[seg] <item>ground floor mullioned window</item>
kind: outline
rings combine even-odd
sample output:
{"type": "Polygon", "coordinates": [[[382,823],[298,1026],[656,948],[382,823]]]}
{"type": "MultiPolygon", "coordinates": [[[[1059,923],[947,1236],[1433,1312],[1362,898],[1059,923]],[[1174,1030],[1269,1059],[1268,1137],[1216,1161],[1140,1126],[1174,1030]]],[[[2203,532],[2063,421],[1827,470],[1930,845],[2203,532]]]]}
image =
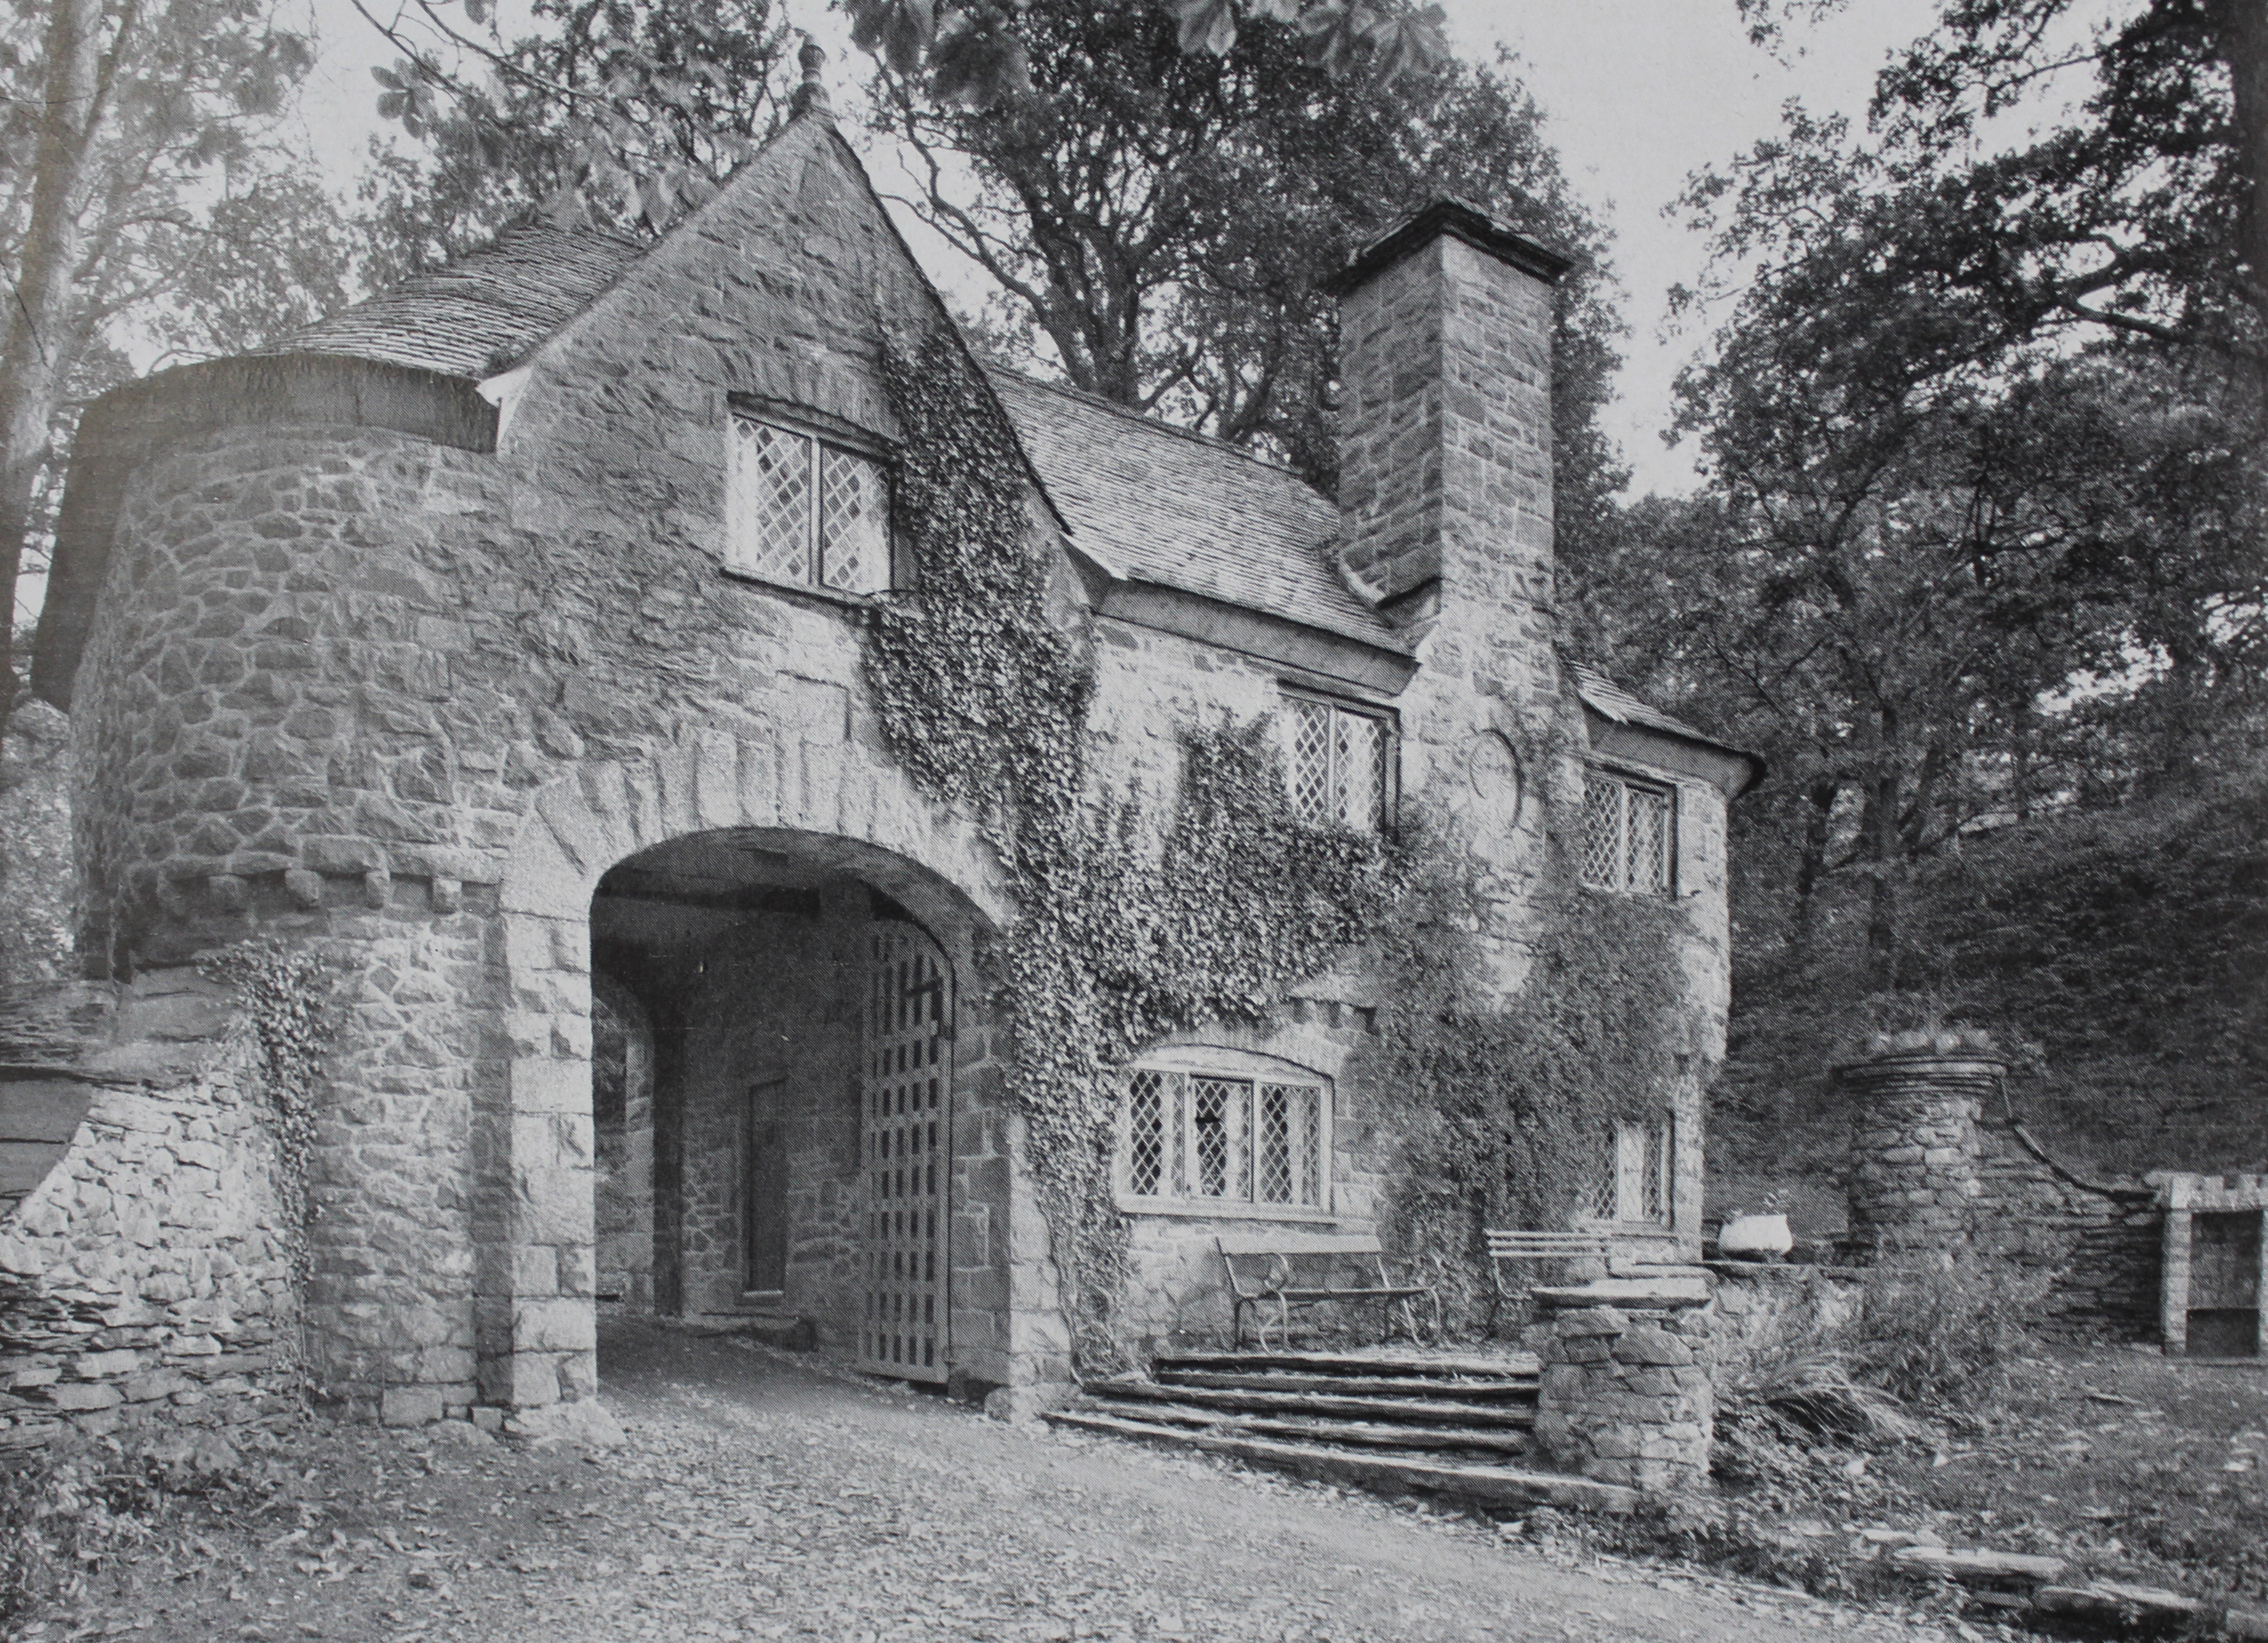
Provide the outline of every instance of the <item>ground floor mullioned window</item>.
{"type": "Polygon", "coordinates": [[[1211,1064],[1135,1066],[1123,1076],[1119,1190],[1129,1208],[1177,1206],[1326,1212],[1330,1208],[1330,1101],[1328,1082],[1316,1076],[1241,1064],[1226,1054],[1211,1064]]]}

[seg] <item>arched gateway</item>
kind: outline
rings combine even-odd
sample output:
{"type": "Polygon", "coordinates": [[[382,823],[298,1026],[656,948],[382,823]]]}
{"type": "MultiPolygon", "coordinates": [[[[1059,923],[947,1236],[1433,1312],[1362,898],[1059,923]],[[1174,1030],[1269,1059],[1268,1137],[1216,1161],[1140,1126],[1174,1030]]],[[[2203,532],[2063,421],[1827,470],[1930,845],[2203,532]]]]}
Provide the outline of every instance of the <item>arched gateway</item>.
{"type": "MultiPolygon", "coordinates": [[[[585,768],[561,780],[537,802],[498,887],[512,1056],[492,1128],[504,1170],[484,1202],[478,1364],[482,1396],[522,1406],[583,1396],[595,1384],[593,1313],[616,1266],[600,1249],[650,1250],[646,1284],[616,1283],[621,1305],[711,1320],[772,1313],[806,1319],[868,1367],[904,1378],[943,1381],[954,1367],[979,1378],[1012,1330],[1005,1250],[978,1232],[1009,1219],[993,1065],[980,1001],[955,984],[990,917],[961,883],[984,883],[984,865],[959,829],[932,826],[909,794],[858,812],[865,837],[786,824],[812,820],[778,780],[779,744],[711,739],[643,766],[585,768]],[[651,1061],[642,1114],[628,1100],[597,1113],[591,1091],[631,1080],[630,1066],[594,1065],[593,992],[636,1020],[651,1061]],[[649,1176],[622,1191],[600,1160],[644,1160],[649,1176]]],[[[851,775],[885,792],[895,773],[851,760],[851,775]]],[[[636,1055],[637,1035],[608,1035],[609,1055],[636,1055]]]]}

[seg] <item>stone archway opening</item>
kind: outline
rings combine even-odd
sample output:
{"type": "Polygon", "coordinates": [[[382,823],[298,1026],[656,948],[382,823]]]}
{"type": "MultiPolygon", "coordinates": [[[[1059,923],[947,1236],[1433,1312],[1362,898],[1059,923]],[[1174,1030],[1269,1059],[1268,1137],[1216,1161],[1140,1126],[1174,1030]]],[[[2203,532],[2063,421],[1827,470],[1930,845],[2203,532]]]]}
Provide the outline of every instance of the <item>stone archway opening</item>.
{"type": "Polygon", "coordinates": [[[988,1168],[999,1137],[987,1122],[990,1044],[975,991],[963,986],[979,918],[957,893],[914,864],[856,840],[742,827],[680,836],[632,853],[600,875],[590,901],[594,1271],[598,1303],[626,1313],[792,1330],[868,1370],[942,1384],[954,1366],[957,1331],[978,1347],[998,1334],[1005,1287],[992,1281],[994,1216],[1005,1217],[1005,1172],[988,1168]]]}

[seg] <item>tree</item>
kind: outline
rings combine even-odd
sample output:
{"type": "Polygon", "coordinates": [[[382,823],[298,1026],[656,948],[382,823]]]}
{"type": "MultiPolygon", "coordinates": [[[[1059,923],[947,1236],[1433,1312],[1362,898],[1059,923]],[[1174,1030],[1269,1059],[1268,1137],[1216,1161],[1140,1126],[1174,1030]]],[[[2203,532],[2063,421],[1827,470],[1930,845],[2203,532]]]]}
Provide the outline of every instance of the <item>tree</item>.
{"type": "MultiPolygon", "coordinates": [[[[1836,316],[1871,304],[1881,320],[1862,332],[1830,317],[1858,365],[1884,378],[1999,367],[2012,350],[2115,337],[2168,346],[2195,357],[2199,371],[2234,378],[2256,403],[2268,382],[2268,9],[2255,0],[2124,0],[2107,19],[2086,24],[2075,0],[1944,0],[1937,27],[1897,55],[1878,78],[1864,141],[1845,122],[1791,107],[1783,136],[1759,144],[1731,169],[1697,177],[1688,203],[1719,225],[1719,289],[1742,284],[1756,263],[1791,307],[1814,303],[1836,316]],[[1994,141],[2017,120],[2049,122],[2005,147],[1994,141]],[[2063,116],[2052,99],[2073,92],[2077,107],[2063,116]],[[1927,323],[1908,335],[1904,320],[1926,310],[1927,323]]],[[[1759,40],[1776,40],[1788,14],[1817,15],[1843,0],[1741,0],[1759,40]]]]}
{"type": "Polygon", "coordinates": [[[1743,866],[1752,875],[1747,939],[1778,943],[1800,965],[1815,935],[1816,894],[1837,873],[1867,883],[1867,936],[1881,985],[1897,985],[1908,952],[1903,889],[1917,867],[1981,822],[2189,779],[2229,748],[2232,710],[2257,711],[2268,644],[2268,573],[2257,548],[2267,519],[2257,467],[2213,412],[2186,401],[2181,375],[2120,351],[2051,363],[2034,375],[1874,403],[1851,391],[1831,355],[1805,366],[1779,351],[1776,336],[1732,328],[1716,365],[1688,379],[1689,410],[1703,422],[1712,485],[1694,502],[1638,504],[1598,558],[1584,614],[1606,650],[1631,675],[1768,755],[1777,780],[1740,812],[1743,866]]]}
{"type": "MultiPolygon", "coordinates": [[[[1726,170],[1697,175],[1684,204],[1716,236],[1711,278],[1684,302],[1730,301],[1712,360],[1683,379],[1680,425],[1701,437],[1711,485],[1705,503],[1672,523],[1640,517],[1602,561],[1617,597],[1653,611],[1650,637],[1697,711],[1768,744],[1782,779],[1747,821],[1768,829],[1785,937],[1801,957],[1821,882],[1841,871],[1868,880],[1867,938],[1886,984],[1899,977],[1902,884],[1922,857],[1952,847],[1980,819],[2192,780],[2257,711],[2268,576],[2262,562],[2264,327],[2256,228],[2261,220],[2260,52],[2247,43],[2264,10],[2208,0],[2139,0],[2085,32],[2065,0],[1945,0],[1937,26],[1881,74],[1865,132],[1792,107],[1782,132],[1726,170]],[[2091,76],[2075,111],[2059,114],[2046,91],[2091,76]],[[1660,604],[1668,587],[1691,595],[1682,612],[1660,604]],[[2018,115],[2048,122],[2010,140],[2018,115]]],[[[1745,0],[1760,38],[1838,0],[1745,0]]]]}
{"type": "MultiPolygon", "coordinates": [[[[586,220],[632,232],[659,233],[705,198],[777,118],[773,83],[785,37],[769,0],[535,0],[536,32],[506,43],[493,0],[420,0],[387,18],[355,0],[356,11],[403,56],[377,74],[379,113],[433,151],[427,160],[382,147],[366,191],[376,243],[370,271],[382,280],[444,262],[540,206],[559,220],[586,220]]],[[[1023,0],[843,0],[857,43],[946,103],[984,108],[1033,99],[1023,0]]],[[[1239,40],[1243,13],[1298,26],[1310,59],[1340,77],[1361,70],[1385,80],[1425,71],[1447,59],[1439,8],[1387,0],[1124,0],[1150,18],[1167,21],[1187,54],[1225,53],[1239,40]]]]}
{"type": "Polygon", "coordinates": [[[789,40],[769,0],[535,0],[533,32],[506,44],[483,6],[468,6],[470,31],[430,7],[423,33],[357,8],[405,56],[391,69],[379,70],[380,114],[397,120],[425,153],[373,144],[374,166],[363,188],[371,245],[364,277],[381,285],[482,246],[510,221],[539,211],[631,232],[658,232],[706,198],[784,117],[778,82],[789,40]],[[453,45],[479,78],[449,67],[438,47],[453,45]]]}
{"type": "MultiPolygon", "coordinates": [[[[1296,28],[1309,60],[1341,77],[1365,68],[1386,81],[1437,68],[1448,59],[1440,7],[1394,4],[1392,0],[1168,0],[1153,6],[1144,0],[1119,0],[1127,18],[1145,14],[1171,20],[1178,49],[1186,55],[1226,55],[1235,48],[1248,26],[1272,23],[1296,28]]],[[[1027,0],[969,0],[940,5],[934,0],[845,0],[858,45],[881,57],[899,77],[925,74],[932,93],[943,100],[980,108],[994,107],[1029,93],[1033,86],[1027,0]]]]}
{"type": "MultiPolygon", "coordinates": [[[[15,276],[0,363],[0,596],[11,605],[28,552],[37,556],[79,404],[126,373],[127,342],[174,354],[236,350],[337,299],[345,255],[335,210],[276,144],[277,115],[311,60],[306,43],[248,0],[52,0],[11,10],[0,33],[0,75],[9,110],[0,123],[0,245],[15,276]]],[[[16,649],[12,632],[0,627],[0,729],[16,700],[16,649]]]]}
{"type": "Polygon", "coordinates": [[[1020,21],[1034,75],[1051,94],[973,110],[939,95],[933,79],[883,70],[871,90],[872,129],[908,145],[920,183],[909,206],[998,285],[995,332],[1021,353],[1044,348],[1077,386],[1222,438],[1272,450],[1328,488],[1336,475],[1331,424],[1336,309],[1318,282],[1417,203],[1449,192],[1525,232],[1587,254],[1560,294],[1557,387],[1563,527],[1577,535],[1622,479],[1592,417],[1607,395],[1617,330],[1598,226],[1571,195],[1532,100],[1504,73],[1455,62],[1394,79],[1336,77],[1312,58],[1296,26],[1256,17],[1222,54],[1185,52],[1171,18],[1152,10],[1035,0],[1020,21]]]}

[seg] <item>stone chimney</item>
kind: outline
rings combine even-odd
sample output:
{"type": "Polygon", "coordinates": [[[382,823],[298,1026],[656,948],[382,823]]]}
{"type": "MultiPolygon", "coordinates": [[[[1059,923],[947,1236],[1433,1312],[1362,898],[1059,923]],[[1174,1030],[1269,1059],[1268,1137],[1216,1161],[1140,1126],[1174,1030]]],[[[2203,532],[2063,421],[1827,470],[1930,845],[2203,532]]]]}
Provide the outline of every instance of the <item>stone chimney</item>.
{"type": "Polygon", "coordinates": [[[1329,285],[1340,300],[1342,401],[1339,428],[1341,551],[1348,579],[1396,624],[1425,632],[1444,618],[1471,632],[1547,641],[1553,580],[1550,392],[1553,287],[1573,259],[1501,228],[1472,207],[1445,198],[1418,211],[1359,254],[1329,285]]]}

